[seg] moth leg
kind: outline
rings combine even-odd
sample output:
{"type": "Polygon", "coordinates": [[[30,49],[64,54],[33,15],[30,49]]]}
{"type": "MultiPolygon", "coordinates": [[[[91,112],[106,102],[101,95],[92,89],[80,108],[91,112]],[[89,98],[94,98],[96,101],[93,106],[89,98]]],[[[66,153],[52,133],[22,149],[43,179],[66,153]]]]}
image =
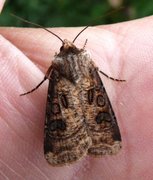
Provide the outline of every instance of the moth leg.
{"type": "Polygon", "coordinates": [[[101,71],[99,71],[101,74],[110,79],[114,81],[116,81],[125,82],[126,80],[117,79],[109,76],[103,72],[101,71]]]}
{"type": "Polygon", "coordinates": [[[19,95],[21,96],[26,95],[33,92],[38,88],[39,88],[39,85],[40,87],[42,83],[47,79],[49,79],[52,72],[52,66],[50,66],[47,71],[43,79],[36,87],[29,91],[25,93],[19,95]]]}

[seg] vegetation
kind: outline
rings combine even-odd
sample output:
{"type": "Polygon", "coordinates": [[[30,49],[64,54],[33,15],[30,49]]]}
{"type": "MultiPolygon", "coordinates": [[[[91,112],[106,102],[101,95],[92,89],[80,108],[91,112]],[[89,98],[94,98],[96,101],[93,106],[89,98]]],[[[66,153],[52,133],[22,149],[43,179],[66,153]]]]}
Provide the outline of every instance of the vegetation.
{"type": "Polygon", "coordinates": [[[146,16],[153,14],[153,0],[148,1],[144,0],[118,0],[118,5],[113,5],[113,0],[94,0],[96,1],[88,0],[57,0],[18,0],[7,0],[3,10],[0,17],[0,26],[33,26],[24,23],[17,19],[11,16],[10,13],[13,13],[19,16],[28,20],[42,25],[47,27],[64,26],[80,26],[100,24],[107,24],[134,19],[146,16]],[[115,9],[119,9],[118,12],[107,14],[115,9]],[[118,8],[122,5],[123,9],[118,8]]]}

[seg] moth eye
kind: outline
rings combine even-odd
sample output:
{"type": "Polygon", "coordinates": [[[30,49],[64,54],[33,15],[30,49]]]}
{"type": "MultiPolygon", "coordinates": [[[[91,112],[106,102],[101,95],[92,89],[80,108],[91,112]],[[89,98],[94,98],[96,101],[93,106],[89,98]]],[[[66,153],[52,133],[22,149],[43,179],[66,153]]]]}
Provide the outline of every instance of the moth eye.
{"type": "Polygon", "coordinates": [[[63,94],[60,96],[61,102],[63,107],[67,109],[68,107],[68,102],[67,98],[65,94],[63,94]]]}
{"type": "Polygon", "coordinates": [[[63,46],[61,46],[60,49],[61,52],[63,50],[63,46]]]}
{"type": "Polygon", "coordinates": [[[94,89],[89,89],[88,92],[88,103],[91,105],[93,103],[94,99],[94,89]]]}
{"type": "Polygon", "coordinates": [[[103,112],[99,112],[98,115],[97,114],[95,121],[96,119],[97,124],[100,124],[104,121],[111,122],[111,117],[109,113],[103,112]]]}
{"type": "Polygon", "coordinates": [[[66,123],[61,119],[57,119],[59,120],[53,120],[49,123],[48,127],[50,131],[61,130],[62,130],[62,131],[66,129],[66,123]]]}
{"type": "Polygon", "coordinates": [[[98,106],[103,107],[105,104],[105,100],[103,96],[104,95],[98,95],[96,99],[96,102],[98,106]]]}

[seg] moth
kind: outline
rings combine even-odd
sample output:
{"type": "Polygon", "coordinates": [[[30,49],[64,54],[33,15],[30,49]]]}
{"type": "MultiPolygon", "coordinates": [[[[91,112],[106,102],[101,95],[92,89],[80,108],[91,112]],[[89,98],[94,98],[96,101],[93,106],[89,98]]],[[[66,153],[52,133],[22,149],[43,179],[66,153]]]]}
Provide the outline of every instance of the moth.
{"type": "MultiPolygon", "coordinates": [[[[47,71],[43,80],[33,89],[21,95],[22,96],[30,93],[34,91],[47,79],[49,80],[48,94],[47,98],[46,113],[44,136],[44,155],[49,164],[56,166],[68,165],[88,155],[97,157],[99,156],[116,154],[121,148],[121,137],[118,125],[109,99],[100,77],[100,73],[113,80],[118,81],[125,81],[110,77],[98,69],[98,68],[85,49],[85,45],[80,49],[76,47],[74,43],[77,38],[88,26],[87,26],[75,37],[73,41],[63,40],[51,31],[43,27],[47,31],[56,36],[62,43],[59,53],[56,53],[53,61],[47,71]]],[[[34,25],[41,26],[33,23],[34,25]]]]}

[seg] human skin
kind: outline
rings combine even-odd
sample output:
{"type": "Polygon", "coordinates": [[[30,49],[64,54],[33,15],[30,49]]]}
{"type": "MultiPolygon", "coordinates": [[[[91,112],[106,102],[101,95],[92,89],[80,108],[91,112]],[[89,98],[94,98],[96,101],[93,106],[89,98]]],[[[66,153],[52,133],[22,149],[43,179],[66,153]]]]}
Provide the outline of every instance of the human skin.
{"type": "MultiPolygon", "coordinates": [[[[42,80],[47,69],[54,58],[55,52],[59,52],[61,43],[57,38],[41,29],[31,28],[0,28],[0,95],[1,93],[0,107],[0,179],[13,179],[40,180],[49,179],[60,180],[85,179],[92,180],[94,179],[99,180],[103,179],[108,180],[112,179],[115,180],[121,179],[125,180],[134,179],[151,179],[153,176],[153,89],[153,48],[153,16],[147,18],[106,26],[102,26],[90,27],[78,37],[75,44],[78,48],[82,48],[86,39],[88,39],[86,48],[90,53],[93,60],[99,69],[112,77],[126,80],[126,82],[115,82],[101,75],[101,77],[115,112],[122,137],[122,148],[118,154],[113,156],[105,156],[101,158],[96,158],[87,156],[78,162],[74,163],[70,166],[54,167],[48,164],[43,155],[43,138],[48,80],[38,89],[34,92],[25,96],[18,96],[34,87],[42,80]]],[[[51,30],[57,34],[63,39],[72,40],[82,28],[52,28],[51,30]]]]}

